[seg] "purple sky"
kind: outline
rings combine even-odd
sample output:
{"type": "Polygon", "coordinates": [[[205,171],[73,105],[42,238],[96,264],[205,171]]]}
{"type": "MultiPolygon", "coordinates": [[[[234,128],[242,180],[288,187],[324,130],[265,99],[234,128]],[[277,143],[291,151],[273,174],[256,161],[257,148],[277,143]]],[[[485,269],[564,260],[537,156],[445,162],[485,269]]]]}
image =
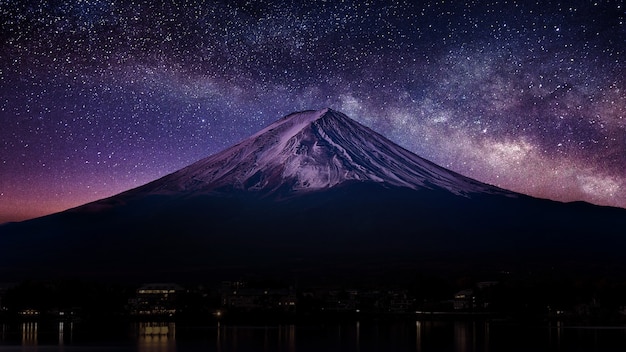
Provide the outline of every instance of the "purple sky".
{"type": "Polygon", "coordinates": [[[0,222],[21,220],[62,210],[136,187],[228,147],[290,112],[328,107],[343,112],[417,154],[464,175],[522,193],[564,201],[580,200],[626,208],[626,9],[623,1],[330,1],[307,4],[263,1],[116,1],[112,0],[42,1],[0,2],[0,222]]]}

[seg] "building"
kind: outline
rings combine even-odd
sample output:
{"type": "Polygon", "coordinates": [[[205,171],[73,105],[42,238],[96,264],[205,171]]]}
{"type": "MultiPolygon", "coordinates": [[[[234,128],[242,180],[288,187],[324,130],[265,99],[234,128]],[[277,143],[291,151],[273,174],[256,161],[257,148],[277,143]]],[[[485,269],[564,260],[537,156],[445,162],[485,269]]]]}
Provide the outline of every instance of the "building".
{"type": "Polygon", "coordinates": [[[295,312],[297,300],[296,291],[292,288],[270,288],[248,287],[246,283],[239,281],[232,282],[223,282],[220,290],[222,307],[230,310],[243,312],[262,311],[285,312],[295,312]]]}
{"type": "Polygon", "coordinates": [[[175,315],[177,311],[177,302],[178,296],[185,290],[180,286],[173,283],[153,283],[146,284],[137,289],[135,297],[129,300],[130,311],[132,315],[138,316],[155,317],[171,317],[175,315]]]}
{"type": "Polygon", "coordinates": [[[453,301],[453,306],[455,310],[470,310],[476,308],[476,298],[474,295],[474,289],[466,289],[455,293],[453,301]]]}

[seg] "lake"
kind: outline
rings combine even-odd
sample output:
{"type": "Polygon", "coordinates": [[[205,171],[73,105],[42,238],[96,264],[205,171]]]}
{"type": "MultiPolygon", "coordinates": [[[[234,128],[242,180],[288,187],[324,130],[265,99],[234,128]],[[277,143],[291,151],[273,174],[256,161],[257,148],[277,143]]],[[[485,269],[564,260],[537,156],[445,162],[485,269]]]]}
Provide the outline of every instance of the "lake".
{"type": "Polygon", "coordinates": [[[342,351],[366,352],[371,351],[410,351],[414,352],[445,351],[471,352],[476,351],[582,351],[626,351],[626,326],[577,326],[559,322],[518,323],[505,321],[470,320],[454,321],[396,321],[368,320],[370,321],[334,322],[307,324],[257,325],[231,325],[219,323],[209,326],[185,326],[171,322],[156,322],[101,324],[90,324],[79,322],[24,322],[0,324],[0,351],[84,351],[185,352],[189,351],[226,352],[279,351],[285,352],[342,351]]]}

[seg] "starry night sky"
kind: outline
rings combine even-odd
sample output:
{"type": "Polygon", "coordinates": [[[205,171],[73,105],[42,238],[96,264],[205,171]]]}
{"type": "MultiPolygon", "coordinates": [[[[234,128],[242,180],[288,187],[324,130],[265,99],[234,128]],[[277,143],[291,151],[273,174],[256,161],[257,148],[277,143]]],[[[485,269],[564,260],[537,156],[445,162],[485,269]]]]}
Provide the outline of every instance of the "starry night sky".
{"type": "Polygon", "coordinates": [[[540,197],[566,201],[580,200],[626,208],[626,7],[623,1],[317,1],[308,3],[260,1],[112,0],[0,0],[0,222],[20,220],[61,210],[109,196],[150,181],[235,144],[275,120],[294,111],[329,107],[343,112],[417,154],[450,169],[491,184],[540,197]]]}

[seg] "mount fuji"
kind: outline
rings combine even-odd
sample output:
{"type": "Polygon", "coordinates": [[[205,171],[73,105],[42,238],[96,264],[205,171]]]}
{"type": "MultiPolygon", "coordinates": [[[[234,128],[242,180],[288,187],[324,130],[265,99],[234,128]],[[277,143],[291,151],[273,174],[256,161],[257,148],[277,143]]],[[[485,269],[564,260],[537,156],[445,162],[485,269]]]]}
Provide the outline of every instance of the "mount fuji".
{"type": "Polygon", "coordinates": [[[626,224],[626,210],[581,203],[563,203],[533,198],[476,181],[441,167],[410,152],[341,113],[330,109],[294,113],[279,120],[236,145],[147,184],[114,196],[59,213],[25,222],[0,226],[0,277],[7,279],[59,277],[96,277],[168,280],[202,280],[212,277],[230,278],[243,275],[295,275],[306,277],[400,276],[419,270],[500,270],[553,267],[557,266],[573,270],[587,270],[591,267],[626,268],[626,262],[621,255],[626,244],[622,231],[626,224]]]}
{"type": "Polygon", "coordinates": [[[236,145],[128,193],[124,196],[154,194],[170,195],[186,193],[201,194],[243,191],[271,197],[292,196],[328,189],[352,182],[373,183],[386,187],[397,187],[417,190],[425,188],[446,190],[452,194],[468,196],[473,193],[506,194],[513,196],[515,194],[470,179],[438,166],[402,148],[375,132],[340,113],[329,109],[307,111],[288,115],[236,145]]]}

